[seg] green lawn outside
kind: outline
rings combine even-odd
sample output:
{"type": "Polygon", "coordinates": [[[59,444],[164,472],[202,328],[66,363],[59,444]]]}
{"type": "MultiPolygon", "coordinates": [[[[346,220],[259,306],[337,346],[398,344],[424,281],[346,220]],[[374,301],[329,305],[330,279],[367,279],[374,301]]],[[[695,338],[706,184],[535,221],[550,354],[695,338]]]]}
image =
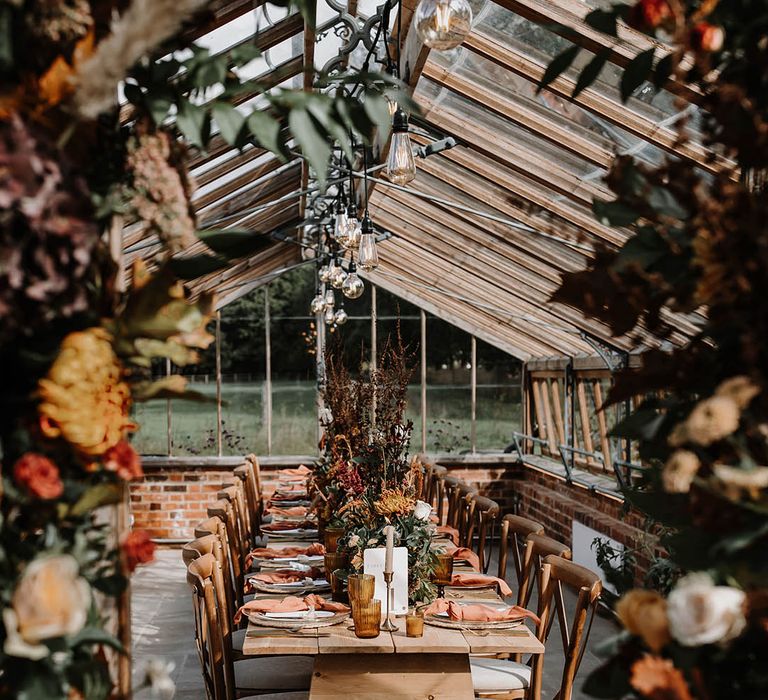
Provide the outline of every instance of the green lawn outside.
{"type": "MultiPolygon", "coordinates": [[[[273,417],[272,422],[272,454],[314,454],[316,450],[315,403],[315,383],[308,381],[277,381],[272,384],[273,417]]],[[[264,382],[224,382],[221,393],[226,404],[222,408],[224,455],[267,454],[267,441],[264,408],[264,382]]],[[[460,452],[469,449],[471,397],[470,386],[436,386],[427,387],[428,422],[427,450],[440,452],[460,452]]],[[[478,386],[477,413],[477,450],[501,449],[510,443],[512,432],[520,429],[520,394],[518,386],[478,386]]],[[[198,403],[175,400],[171,402],[172,455],[215,455],[216,403],[198,403]]],[[[143,454],[167,454],[167,421],[165,400],[136,405],[134,415],[141,427],[134,439],[135,446],[143,454]]],[[[412,385],[409,389],[407,415],[414,423],[412,453],[421,447],[420,386],[412,385]]],[[[216,390],[214,383],[193,382],[190,387],[214,399],[216,390]]]]}

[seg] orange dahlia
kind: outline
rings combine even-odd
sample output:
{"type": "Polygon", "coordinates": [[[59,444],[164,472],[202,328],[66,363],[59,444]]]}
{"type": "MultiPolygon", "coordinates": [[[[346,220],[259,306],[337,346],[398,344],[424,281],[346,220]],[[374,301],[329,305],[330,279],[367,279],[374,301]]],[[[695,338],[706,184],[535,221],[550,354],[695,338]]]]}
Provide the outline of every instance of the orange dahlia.
{"type": "Polygon", "coordinates": [[[40,426],[44,436],[51,438],[63,438],[84,455],[93,456],[101,455],[114,446],[123,438],[126,431],[136,427],[129,419],[131,400],[130,388],[123,378],[124,371],[111,345],[111,336],[102,328],[92,328],[69,334],[62,343],[59,353],[46,378],[40,380],[38,385],[40,426]]]}

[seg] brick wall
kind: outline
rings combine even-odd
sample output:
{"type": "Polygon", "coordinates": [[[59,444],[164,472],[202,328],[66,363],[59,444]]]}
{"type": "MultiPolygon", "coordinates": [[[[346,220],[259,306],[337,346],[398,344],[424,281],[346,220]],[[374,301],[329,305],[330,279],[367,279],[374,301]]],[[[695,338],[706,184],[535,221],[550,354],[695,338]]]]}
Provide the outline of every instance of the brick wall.
{"type": "MultiPolygon", "coordinates": [[[[643,530],[643,518],[639,513],[626,510],[622,501],[575,486],[569,486],[556,476],[518,464],[511,456],[500,457],[476,455],[459,461],[440,460],[452,476],[457,476],[478,488],[482,494],[499,502],[503,513],[515,512],[541,522],[549,535],[568,544],[572,544],[572,521],[576,520],[634,549],[649,538],[643,530]]],[[[207,517],[206,508],[216,499],[216,492],[233,481],[232,470],[243,462],[236,458],[222,458],[212,465],[210,461],[178,458],[144,458],[145,478],[131,485],[132,510],[135,526],[146,529],[157,539],[187,540],[192,538],[195,524],[207,517]]],[[[310,458],[265,458],[261,460],[262,481],[266,495],[274,490],[278,469],[310,462],[310,458]]],[[[642,551],[638,556],[638,575],[645,571],[650,563],[642,551]]]]}
{"type": "MultiPolygon", "coordinates": [[[[222,458],[213,466],[209,460],[186,460],[182,458],[143,458],[145,478],[131,483],[131,504],[134,526],[148,531],[154,539],[192,540],[195,525],[207,517],[207,507],[215,501],[217,492],[233,482],[233,469],[244,462],[236,458],[222,458]]],[[[294,467],[303,462],[310,463],[309,459],[287,458],[281,461],[261,460],[262,485],[267,496],[274,491],[278,469],[288,466],[294,467]]]]}

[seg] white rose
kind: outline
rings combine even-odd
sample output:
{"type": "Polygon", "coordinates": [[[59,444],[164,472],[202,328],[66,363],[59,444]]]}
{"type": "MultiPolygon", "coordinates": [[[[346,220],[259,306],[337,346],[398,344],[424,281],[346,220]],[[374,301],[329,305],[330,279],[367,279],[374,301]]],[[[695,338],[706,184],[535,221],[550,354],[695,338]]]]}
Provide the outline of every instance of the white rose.
{"type": "Polygon", "coordinates": [[[667,612],[671,635],[682,645],[691,647],[726,642],[739,636],[746,626],[744,611],[745,595],[743,591],[729,586],[716,586],[710,576],[704,573],[693,573],[682,578],[667,598],[667,612]]]}
{"type": "Polygon", "coordinates": [[[6,653],[27,658],[39,658],[44,648],[39,644],[42,640],[75,634],[81,630],[86,623],[87,613],[91,600],[91,592],[88,583],[80,576],[77,561],[69,554],[37,559],[28,564],[12,597],[12,609],[4,610],[3,617],[8,635],[5,646],[6,653]]]}
{"type": "Polygon", "coordinates": [[[420,520],[428,520],[432,512],[432,507],[429,503],[419,500],[417,500],[413,512],[414,517],[420,520]]]}
{"type": "Polygon", "coordinates": [[[360,538],[358,535],[354,534],[349,537],[348,544],[350,547],[355,548],[359,545],[360,538]]]}

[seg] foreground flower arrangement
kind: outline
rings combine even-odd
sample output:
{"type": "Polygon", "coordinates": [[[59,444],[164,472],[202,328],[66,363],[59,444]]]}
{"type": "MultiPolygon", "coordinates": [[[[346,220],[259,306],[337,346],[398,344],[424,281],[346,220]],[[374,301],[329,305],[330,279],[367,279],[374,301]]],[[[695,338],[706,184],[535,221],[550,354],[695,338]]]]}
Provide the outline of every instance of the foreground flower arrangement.
{"type": "MultiPolygon", "coordinates": [[[[141,460],[129,442],[137,427],[130,416],[136,402],[158,398],[193,398],[182,375],[152,379],[152,363],[169,359],[179,368],[193,363],[214,338],[206,330],[214,309],[211,295],[190,299],[184,281],[221,268],[268,245],[270,238],[257,231],[200,231],[190,199],[195,186],[187,173],[188,147],[205,151],[214,132],[232,149],[257,144],[286,159],[293,138],[322,180],[330,153],[310,146],[335,136],[370,143],[375,126],[387,132],[386,95],[408,102],[391,78],[366,72],[354,84],[361,89],[351,98],[343,89],[314,92],[269,87],[239,76],[239,70],[260,55],[254,41],[215,55],[190,41],[189,22],[209,22],[208,0],[0,0],[0,429],[3,486],[0,492],[0,649],[0,697],[101,700],[129,696],[130,679],[112,677],[110,655],[127,653],[117,619],[125,609],[128,575],[155,555],[147,532],[115,532],[109,518],[127,501],[127,482],[142,476],[141,460]],[[139,259],[122,269],[123,225],[143,225],[143,235],[157,241],[147,262],[139,259]],[[234,108],[261,93],[269,108],[234,108]],[[281,127],[294,122],[317,124],[293,134],[281,127]],[[118,106],[118,86],[128,102],[118,106]]],[[[166,666],[149,668],[147,683],[161,697],[171,697],[173,690],[166,666]]],[[[297,0],[289,3],[311,22],[310,4],[297,0]]],[[[343,87],[349,75],[321,77],[343,87]]]]}
{"type": "MultiPolygon", "coordinates": [[[[688,344],[671,350],[645,350],[641,370],[620,372],[609,400],[620,401],[645,396],[633,413],[613,433],[637,442],[640,459],[647,467],[642,480],[626,492],[630,502],[658,525],[661,543],[680,572],[667,591],[630,590],[617,602],[616,613],[625,630],[612,644],[606,664],[591,675],[584,688],[594,697],[693,700],[768,697],[768,565],[768,361],[765,340],[768,331],[765,281],[768,277],[768,138],[768,104],[764,87],[768,74],[768,7],[765,3],[687,2],[675,0],[639,0],[631,6],[615,5],[588,13],[586,22],[614,38],[622,22],[664,41],[639,54],[624,70],[619,84],[625,101],[647,80],[658,86],[693,82],[702,112],[702,141],[713,149],[720,170],[708,178],[691,161],[680,158],[652,169],[628,156],[618,156],[605,181],[617,198],[592,204],[601,222],[632,229],[622,249],[600,249],[586,271],[566,274],[555,297],[610,325],[616,335],[631,334],[640,324],[674,348],[674,314],[686,314],[695,331],[688,344]]],[[[578,83],[582,88],[596,78],[608,57],[598,54],[578,83]]],[[[579,49],[550,65],[546,83],[571,63],[579,49]]],[[[681,144],[691,139],[685,119],[677,124],[681,144]]]]}
{"type": "Polygon", "coordinates": [[[341,347],[329,348],[326,355],[326,387],[323,394],[327,414],[324,427],[323,454],[315,466],[312,480],[321,526],[343,528],[344,534],[339,541],[339,551],[349,554],[350,571],[362,573],[364,549],[385,546],[384,526],[391,525],[395,527],[395,545],[408,548],[409,596],[411,602],[433,600],[436,590],[429,580],[436,560],[429,547],[434,526],[429,521],[431,506],[416,499],[421,487],[422,466],[418,460],[409,460],[408,455],[412,425],[404,419],[407,387],[412,373],[412,353],[403,344],[398,330],[396,338],[389,338],[377,366],[366,380],[363,370],[354,378],[344,362],[341,347]]]}

